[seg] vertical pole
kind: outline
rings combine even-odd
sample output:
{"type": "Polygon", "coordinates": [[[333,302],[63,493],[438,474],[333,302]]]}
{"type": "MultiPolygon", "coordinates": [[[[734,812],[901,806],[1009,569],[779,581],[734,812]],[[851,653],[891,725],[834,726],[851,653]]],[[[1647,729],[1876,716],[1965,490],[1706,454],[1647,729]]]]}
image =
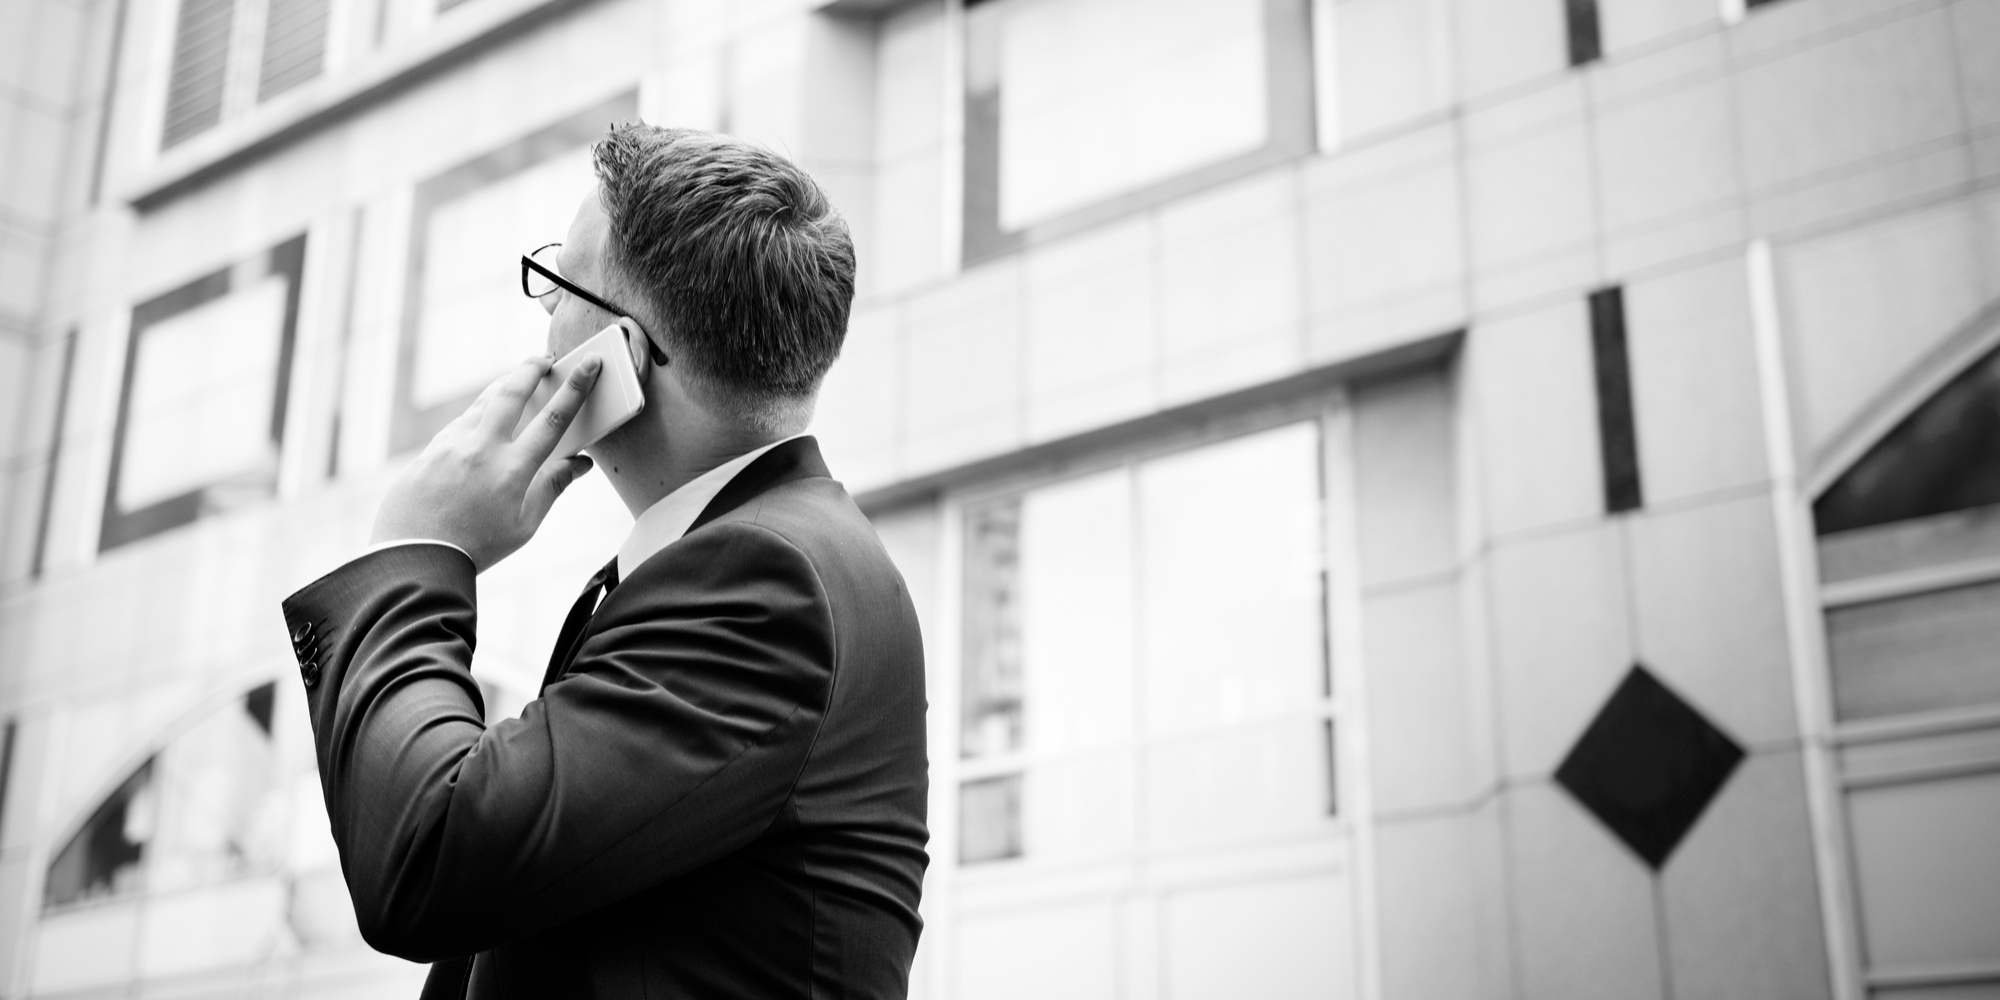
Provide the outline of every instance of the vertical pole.
{"type": "Polygon", "coordinates": [[[1832,992],[1834,1000],[1864,1000],[1863,978],[1853,897],[1846,866],[1847,851],[1842,820],[1842,796],[1836,766],[1813,525],[1807,496],[1802,496],[1772,252],[1768,240],[1752,240],[1746,254],[1753,337],[1757,363],[1774,521],[1784,596],[1788,646],[1812,840],[1832,992]]]}
{"type": "Polygon", "coordinates": [[[1325,511],[1324,522],[1333,676],[1336,739],[1342,759],[1337,780],[1352,844],[1351,886],[1354,918],[1357,996],[1364,1000],[1379,1000],[1382,996],[1381,946],[1377,894],[1365,645],[1358,545],[1357,489],[1352,404],[1345,391],[1337,391],[1322,415],[1325,511]]]}

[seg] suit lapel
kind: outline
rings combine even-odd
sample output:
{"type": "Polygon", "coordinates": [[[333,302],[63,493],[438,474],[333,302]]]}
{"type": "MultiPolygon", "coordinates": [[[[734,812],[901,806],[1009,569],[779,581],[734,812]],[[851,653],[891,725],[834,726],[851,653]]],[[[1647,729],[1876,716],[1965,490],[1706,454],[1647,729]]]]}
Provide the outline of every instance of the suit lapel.
{"type": "MultiPolygon", "coordinates": [[[[703,510],[687,530],[688,535],[776,486],[800,479],[829,477],[829,473],[812,436],[803,436],[782,443],[759,457],[734,476],[703,510]]],[[[587,619],[576,635],[551,663],[544,680],[544,688],[567,672],[585,637],[590,631],[587,619]]],[[[596,607],[610,600],[608,592],[596,607]]],[[[607,569],[615,568],[615,560],[607,569]]]]}

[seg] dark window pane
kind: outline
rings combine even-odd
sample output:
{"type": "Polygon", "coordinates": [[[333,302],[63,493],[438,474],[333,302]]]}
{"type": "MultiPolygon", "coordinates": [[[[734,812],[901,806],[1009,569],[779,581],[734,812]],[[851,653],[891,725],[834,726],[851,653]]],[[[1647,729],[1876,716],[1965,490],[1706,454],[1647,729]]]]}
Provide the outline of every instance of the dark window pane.
{"type": "Polygon", "coordinates": [[[1596,0],[1567,0],[1566,5],[1569,65],[1580,66],[1600,59],[1602,50],[1599,12],[1596,0]]]}
{"type": "Polygon", "coordinates": [[[1814,513],[1820,535],[2000,503],[2000,351],[1995,351],[1958,376],[1892,430],[1815,502],[1814,513]]]}
{"type": "MultiPolygon", "coordinates": [[[[15,719],[9,719],[0,733],[0,820],[4,820],[7,792],[10,784],[17,725],[15,719]]],[[[0,831],[4,831],[4,823],[0,823],[0,831]]]]}
{"type": "Polygon", "coordinates": [[[150,791],[155,761],[149,758],[99,806],[56,856],[49,869],[44,907],[57,907],[90,899],[130,893],[140,889],[141,865],[152,826],[153,800],[150,791]]]}
{"type": "Polygon", "coordinates": [[[1333,719],[1326,719],[1323,724],[1323,730],[1327,784],[1327,815],[1339,815],[1339,786],[1337,766],[1338,754],[1335,725],[1333,719]]]}
{"type": "Polygon", "coordinates": [[[1594,368],[1606,509],[1611,514],[1639,508],[1643,503],[1621,288],[1613,287],[1592,293],[1589,300],[1594,368]]]}
{"type": "Polygon", "coordinates": [[[1555,773],[1556,782],[1656,871],[1662,866],[1699,819],[1745,756],[1740,745],[1641,665],[1635,664],[1576,742],[1555,773]]]}
{"type": "Polygon", "coordinates": [[[251,690],[244,695],[244,709],[265,736],[270,736],[272,732],[275,689],[275,683],[266,683],[251,690]]]}
{"type": "Polygon", "coordinates": [[[1022,855],[1021,816],[1021,775],[1009,775],[967,782],[961,786],[959,859],[962,864],[1016,857],[1022,855]]]}
{"type": "Polygon", "coordinates": [[[65,338],[62,365],[48,441],[48,466],[43,478],[43,486],[30,566],[30,577],[39,578],[43,573],[50,522],[54,512],[55,488],[59,478],[64,449],[66,416],[71,387],[75,377],[75,361],[79,336],[78,330],[73,326],[65,338]]]}
{"type": "Polygon", "coordinates": [[[1017,750],[1022,738],[1022,686],[1019,585],[1020,565],[1019,541],[1020,501],[1016,498],[982,507],[967,513],[965,533],[964,649],[961,752],[966,758],[1017,750]]]}
{"type": "Polygon", "coordinates": [[[1933,516],[1899,521],[1821,536],[1818,545],[1821,583],[1837,583],[1958,562],[2000,558],[2000,505],[1989,505],[1933,516]]]}

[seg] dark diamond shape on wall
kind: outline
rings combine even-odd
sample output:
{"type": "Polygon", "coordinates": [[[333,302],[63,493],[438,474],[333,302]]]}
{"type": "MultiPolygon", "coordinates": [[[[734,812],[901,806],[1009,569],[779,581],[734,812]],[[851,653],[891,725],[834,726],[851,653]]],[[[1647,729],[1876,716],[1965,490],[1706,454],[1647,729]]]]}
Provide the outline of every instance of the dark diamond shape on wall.
{"type": "Polygon", "coordinates": [[[1702,813],[1745,755],[1743,749],[1644,668],[1636,663],[1557,769],[1555,780],[1651,866],[1658,870],[1702,813]]]}

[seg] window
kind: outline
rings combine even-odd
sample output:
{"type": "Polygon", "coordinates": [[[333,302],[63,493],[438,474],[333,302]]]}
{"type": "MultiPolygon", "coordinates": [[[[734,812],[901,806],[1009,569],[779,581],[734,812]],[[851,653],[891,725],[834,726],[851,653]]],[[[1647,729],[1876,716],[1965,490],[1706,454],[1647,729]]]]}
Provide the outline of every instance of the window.
{"type": "Polygon", "coordinates": [[[1565,0],[1568,57],[1569,63],[1573,68],[1597,61],[1602,58],[1602,43],[1599,10],[1597,0],[1565,0]]]}
{"type": "Polygon", "coordinates": [[[959,861],[969,864],[1019,857],[1035,861],[1111,860],[1138,850],[1248,842],[1322,827],[1332,812],[1331,693],[1326,655],[1318,425],[1308,421],[985,500],[965,510],[959,861]]]}
{"type": "Polygon", "coordinates": [[[45,887],[44,906],[52,908],[104,897],[128,895],[138,890],[152,803],[142,797],[151,785],[153,761],[149,758],[119,785],[88,818],[81,829],[59,851],[50,866],[45,887]]]}
{"type": "Polygon", "coordinates": [[[329,31],[329,0],[181,0],[176,27],[161,141],[163,149],[171,148],[319,75],[324,71],[329,31]]]}
{"type": "Polygon", "coordinates": [[[301,235],[236,266],[219,270],[134,307],[99,546],[102,552],[270,496],[275,489],[306,240],[301,235]]]}
{"type": "MultiPolygon", "coordinates": [[[[2000,843],[1990,834],[2000,817],[2000,585],[2000,349],[1990,348],[1916,405],[1814,502],[1828,670],[1834,719],[1832,757],[1841,790],[1853,906],[1860,932],[1866,986],[1873,996],[1943,997],[1991,992],[2000,984],[2000,843]]],[[[1987,346],[1996,342],[1992,330],[1974,330],[1987,346]]]]}
{"type": "Polygon", "coordinates": [[[275,799],[279,784],[272,730],[275,685],[267,682],[206,716],[139,765],[92,813],[51,861],[44,897],[44,908],[56,908],[94,899],[188,888],[275,867],[285,844],[281,822],[286,818],[275,799]]]}
{"type": "MultiPolygon", "coordinates": [[[[287,670],[287,680],[262,683],[197,708],[157,737],[60,843],[49,863],[26,992],[37,995],[79,992],[125,995],[143,991],[136,984],[220,973],[234,975],[267,961],[327,948],[352,949],[361,942],[324,807],[303,691],[287,670]]],[[[125,712],[81,714],[67,731],[69,742],[123,743],[125,712]]]]}
{"type": "Polygon", "coordinates": [[[1234,424],[1232,436],[1120,446],[1123,455],[1057,467],[1050,476],[953,498],[960,531],[957,753],[932,761],[939,784],[957,807],[932,814],[941,829],[957,821],[956,843],[940,844],[952,888],[927,925],[953,951],[930,987],[957,996],[1350,996],[1358,987],[1351,876],[1357,862],[1353,809],[1335,798],[1335,741],[1349,684],[1335,684],[1329,616],[1348,606],[1348,588],[1330,613],[1329,581],[1361,581],[1349,543],[1329,547],[1326,524],[1347,533],[1360,499],[1352,473],[1363,407],[1300,396],[1210,422],[1234,424]]]}
{"type": "Polygon", "coordinates": [[[1080,225],[1308,151],[1312,145],[1312,92],[1307,3],[1303,0],[990,0],[965,10],[964,258],[968,264],[1080,225]]]}
{"type": "Polygon", "coordinates": [[[466,406],[479,390],[522,358],[545,350],[548,315],[520,294],[518,257],[543,244],[561,241],[580,201],[596,185],[588,148],[612,122],[636,118],[636,95],[627,93],[428,179],[416,187],[414,199],[391,445],[397,452],[422,445],[466,406]]]}
{"type": "Polygon", "coordinates": [[[1643,502],[1628,349],[1621,287],[1612,287],[1593,292],[1589,297],[1593,368],[1606,512],[1619,513],[1640,508],[1643,502]]]}
{"type": "Polygon", "coordinates": [[[1827,635],[1836,713],[1843,721],[2000,702],[2000,669],[1989,651],[2000,647],[2000,617],[1992,612],[2000,598],[2000,351],[1995,351],[1959,375],[1894,428],[1814,502],[1822,575],[1828,587],[1827,635]]]}

